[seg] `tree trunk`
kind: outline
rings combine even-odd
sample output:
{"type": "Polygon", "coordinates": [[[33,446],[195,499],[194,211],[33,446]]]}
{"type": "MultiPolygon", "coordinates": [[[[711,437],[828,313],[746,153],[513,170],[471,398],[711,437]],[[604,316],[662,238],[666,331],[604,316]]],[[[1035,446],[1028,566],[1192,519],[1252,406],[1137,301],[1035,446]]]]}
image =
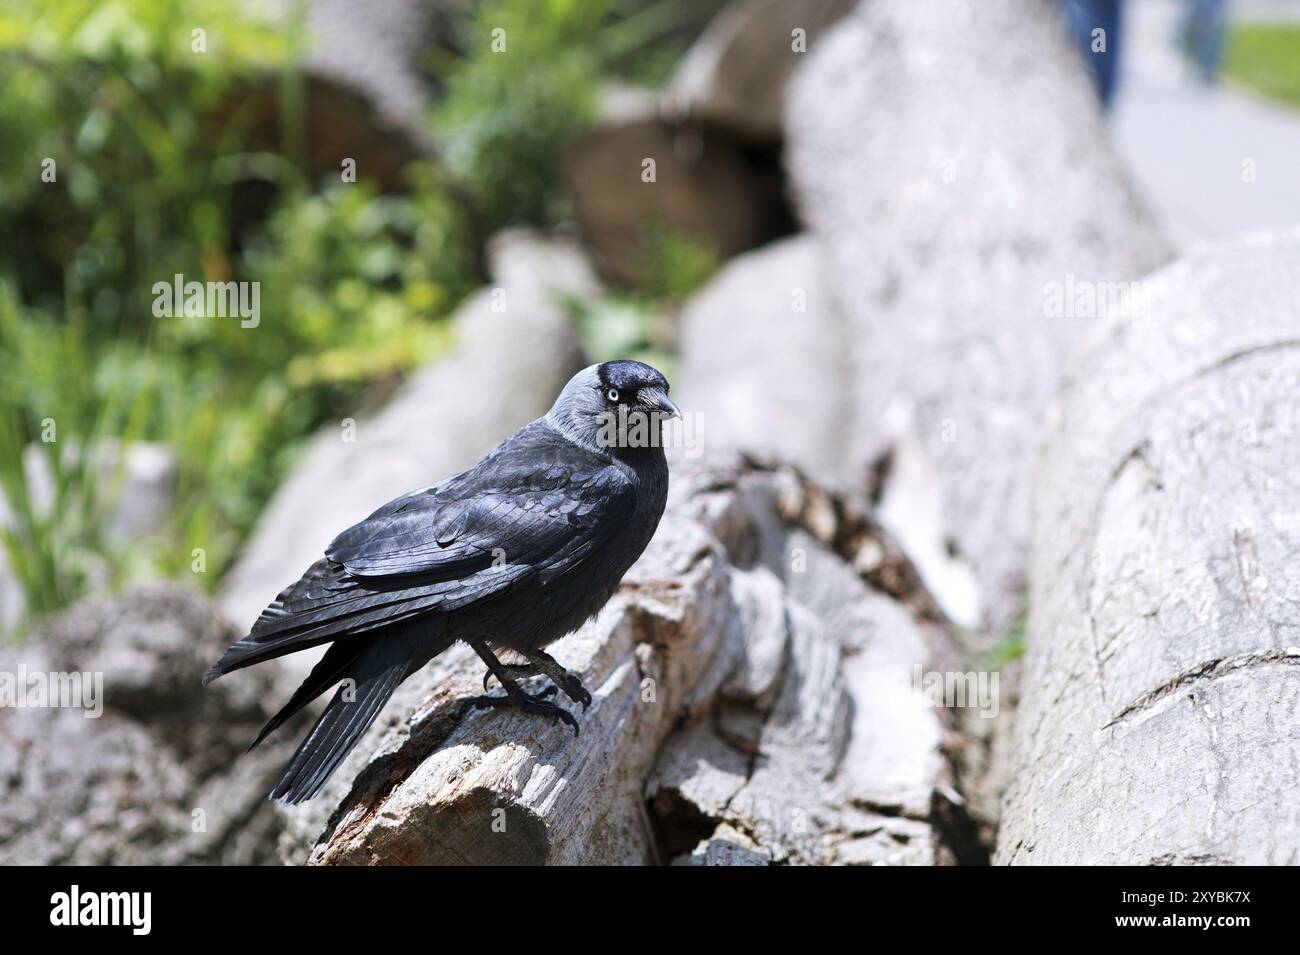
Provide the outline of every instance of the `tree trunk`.
{"type": "MultiPolygon", "coordinates": [[[[1130,188],[1114,154],[1082,63],[1069,44],[1059,1],[987,0],[977,3],[869,0],[815,43],[791,83],[786,110],[791,175],[802,217],[819,244],[820,281],[809,277],[790,285],[827,288],[846,332],[841,351],[849,376],[827,381],[813,368],[814,391],[852,398],[852,412],[838,417],[846,432],[834,450],[865,472],[900,437],[922,451],[937,495],[923,497],[906,481],[898,490],[915,498],[904,510],[940,514],[947,550],[978,580],[978,601],[945,599],[945,606],[964,623],[1004,631],[1022,612],[1030,526],[1032,476],[1046,407],[1057,391],[1081,332],[1095,322],[1095,314],[1055,313],[1052,291],[1076,278],[1085,282],[1133,280],[1168,260],[1167,248],[1130,188]]],[[[946,556],[929,561],[916,529],[882,511],[882,519],[932,581],[946,556]]],[[[791,327],[824,321],[813,311],[785,315],[791,327]]],[[[710,421],[718,433],[728,433],[727,421],[710,421]]]]}
{"type": "Polygon", "coordinates": [[[1280,864],[1300,861],[1300,561],[1300,442],[1296,427],[1300,386],[1300,302],[1296,281],[1300,231],[1205,249],[1149,277],[1101,344],[1077,364],[1038,477],[1030,631],[1012,786],[1006,796],[997,859],[1009,863],[1155,863],[1280,864]]]}

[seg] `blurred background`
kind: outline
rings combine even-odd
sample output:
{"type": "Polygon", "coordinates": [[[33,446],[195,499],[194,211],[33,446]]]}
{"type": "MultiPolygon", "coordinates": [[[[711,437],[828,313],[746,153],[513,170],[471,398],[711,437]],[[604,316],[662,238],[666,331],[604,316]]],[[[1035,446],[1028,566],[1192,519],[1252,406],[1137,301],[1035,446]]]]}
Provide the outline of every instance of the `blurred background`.
{"type": "MultiPolygon", "coordinates": [[[[215,589],[303,444],[317,429],[381,404],[412,370],[437,360],[449,343],[449,318],[469,292],[487,282],[487,240],[507,227],[530,226],[580,238],[610,292],[597,306],[575,298],[567,312],[590,360],[634,355],[673,370],[675,308],[729,257],[795,230],[783,176],[779,68],[765,69],[765,44],[785,44],[789,29],[774,5],[736,3],[706,36],[723,0],[407,0],[360,6],[339,2],[248,4],[192,0],[4,2],[0,16],[0,363],[0,455],[3,624],[11,636],[22,619],[140,579],[190,575],[196,546],[205,552],[200,586],[215,589]],[[154,317],[152,284],[180,273],[188,280],[260,282],[262,323],[254,332],[233,321],[154,317]],[[650,155],[662,140],[675,158],[657,173],[663,188],[636,194],[619,162],[650,155]]],[[[1115,17],[1108,52],[1098,57],[1075,31],[1111,111],[1110,127],[1120,154],[1176,243],[1300,217],[1300,4],[1280,1],[1071,3],[1064,18],[1115,17]],[[1271,169],[1250,192],[1231,187],[1246,137],[1271,169]]],[[[841,16],[852,3],[795,4],[816,28],[841,16]]]]}

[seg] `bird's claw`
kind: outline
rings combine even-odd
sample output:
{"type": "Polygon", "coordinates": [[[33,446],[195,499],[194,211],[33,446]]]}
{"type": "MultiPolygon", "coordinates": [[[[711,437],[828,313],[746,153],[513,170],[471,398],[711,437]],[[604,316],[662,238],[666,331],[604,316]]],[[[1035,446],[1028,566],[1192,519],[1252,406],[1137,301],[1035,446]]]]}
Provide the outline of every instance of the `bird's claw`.
{"type": "Polygon", "coordinates": [[[563,679],[559,680],[559,686],[571,700],[580,704],[585,712],[592,702],[592,696],[583,685],[578,677],[566,672],[563,679]]]}
{"type": "Polygon", "coordinates": [[[534,695],[527,694],[520,691],[516,694],[508,693],[503,696],[482,696],[469,698],[462,702],[458,715],[458,719],[463,717],[473,709],[486,708],[502,709],[511,708],[521,709],[525,712],[550,718],[553,726],[561,721],[572,727],[576,738],[579,732],[578,720],[569,712],[556,704],[547,702],[546,698],[556,693],[556,688],[551,686],[534,695]]]}
{"type": "MultiPolygon", "coordinates": [[[[586,689],[579,677],[561,668],[558,673],[545,671],[528,664],[506,666],[510,677],[518,679],[545,674],[556,686],[552,686],[538,694],[543,697],[553,695],[558,687],[574,702],[580,704],[585,712],[593,700],[591,693],[586,689]]],[[[489,682],[496,674],[489,670],[484,674],[482,684],[485,691],[489,690],[489,682]]]]}

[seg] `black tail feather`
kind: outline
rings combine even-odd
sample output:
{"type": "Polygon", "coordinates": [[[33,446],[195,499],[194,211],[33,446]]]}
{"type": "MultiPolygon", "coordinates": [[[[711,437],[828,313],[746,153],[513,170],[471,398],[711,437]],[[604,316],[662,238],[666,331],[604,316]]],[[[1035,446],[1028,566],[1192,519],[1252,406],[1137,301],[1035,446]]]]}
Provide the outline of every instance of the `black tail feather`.
{"type": "Polygon", "coordinates": [[[395,626],[427,614],[428,607],[442,597],[427,597],[422,600],[390,601],[373,606],[361,608],[354,614],[337,613],[324,623],[307,619],[279,629],[268,629],[287,618],[273,617],[274,605],[265,612],[251,633],[229,648],[205,674],[202,682],[204,686],[221,676],[240,669],[353,635],[372,634],[382,628],[395,626]]]}
{"type": "Polygon", "coordinates": [[[247,751],[254,749],[272,732],[318,696],[348,675],[348,671],[366,649],[356,640],[342,640],[331,645],[328,650],[288,701],[263,727],[249,746],[247,751]]]}
{"type": "MultiPolygon", "coordinates": [[[[333,772],[356,744],[408,672],[412,656],[410,642],[398,634],[387,634],[377,639],[372,638],[362,652],[346,666],[346,675],[355,681],[355,686],[342,686],[288,763],[270,797],[294,805],[316,795],[333,772]]],[[[305,683],[299,693],[307,692],[305,683]]],[[[317,669],[326,662],[323,658],[317,669]]]]}

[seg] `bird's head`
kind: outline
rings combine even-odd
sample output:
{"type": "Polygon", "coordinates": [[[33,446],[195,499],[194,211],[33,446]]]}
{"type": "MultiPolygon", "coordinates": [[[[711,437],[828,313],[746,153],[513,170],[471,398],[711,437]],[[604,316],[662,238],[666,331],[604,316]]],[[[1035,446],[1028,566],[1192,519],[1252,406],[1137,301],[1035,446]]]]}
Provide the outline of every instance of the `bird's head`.
{"type": "Polygon", "coordinates": [[[667,418],[680,416],[680,412],[668,396],[669,384],[658,370],[641,362],[630,360],[617,360],[590,366],[573,376],[563,389],[547,416],[550,423],[572,440],[587,447],[612,453],[621,450],[660,446],[660,425],[667,418]]]}

